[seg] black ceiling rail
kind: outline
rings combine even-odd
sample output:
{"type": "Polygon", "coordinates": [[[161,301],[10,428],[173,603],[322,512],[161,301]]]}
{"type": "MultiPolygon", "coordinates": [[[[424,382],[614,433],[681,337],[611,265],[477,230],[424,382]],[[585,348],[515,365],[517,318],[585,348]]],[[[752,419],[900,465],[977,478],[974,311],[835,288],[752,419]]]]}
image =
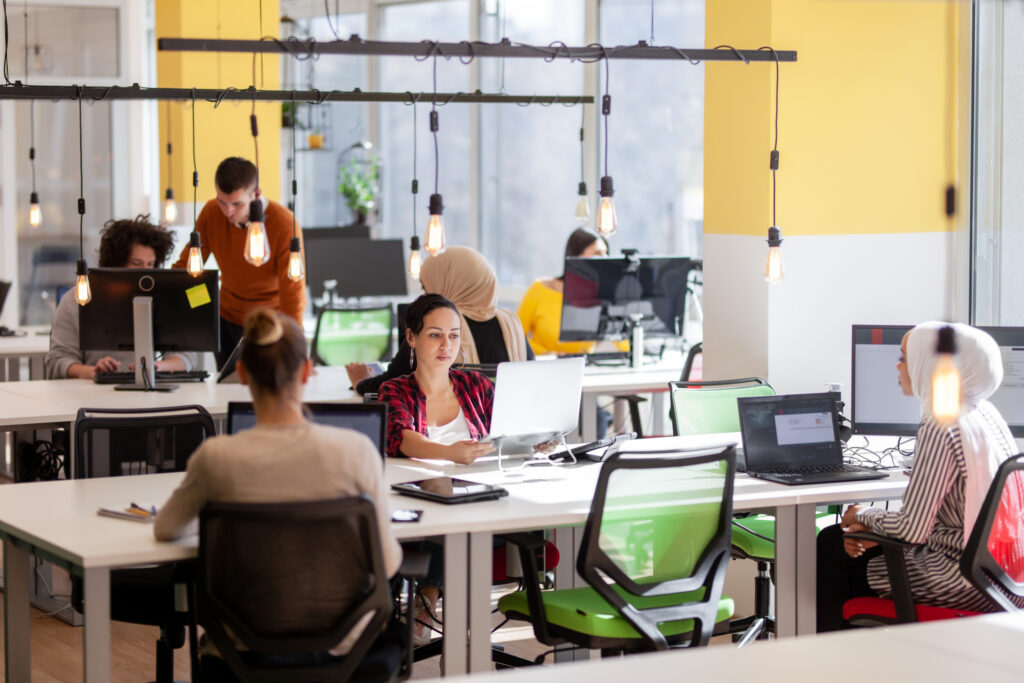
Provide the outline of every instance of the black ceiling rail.
{"type": "MultiPolygon", "coordinates": [[[[350,39],[323,42],[312,39],[280,39],[246,40],[190,38],[158,38],[159,51],[188,52],[284,53],[300,57],[329,54],[375,56],[411,56],[423,59],[436,55],[472,59],[482,57],[507,58],[543,58],[550,61],[559,58],[567,58],[574,61],[595,61],[603,59],[688,60],[692,62],[713,61],[775,62],[774,54],[757,50],[740,50],[724,46],[712,49],[686,49],[669,46],[650,46],[644,40],[636,44],[611,47],[593,45],[570,47],[561,42],[544,46],[515,43],[505,39],[498,43],[471,41],[448,43],[430,41],[408,42],[365,40],[355,34],[350,39]]],[[[797,62],[797,51],[779,50],[775,52],[780,62],[797,62]]]]}
{"type": "MultiPolygon", "coordinates": [[[[218,104],[223,101],[295,101],[301,103],[320,104],[324,102],[396,102],[408,104],[420,101],[429,102],[435,97],[434,93],[390,92],[365,92],[358,89],[350,91],[328,90],[259,90],[252,87],[244,88],[206,89],[142,87],[137,84],[125,86],[26,85],[18,81],[11,85],[0,85],[0,100],[76,100],[80,98],[95,100],[174,100],[191,101],[193,97],[218,104]]],[[[569,105],[592,104],[594,100],[592,96],[531,95],[527,96],[478,92],[436,93],[438,105],[453,103],[493,103],[538,104],[544,106],[555,104],[569,105]]]]}

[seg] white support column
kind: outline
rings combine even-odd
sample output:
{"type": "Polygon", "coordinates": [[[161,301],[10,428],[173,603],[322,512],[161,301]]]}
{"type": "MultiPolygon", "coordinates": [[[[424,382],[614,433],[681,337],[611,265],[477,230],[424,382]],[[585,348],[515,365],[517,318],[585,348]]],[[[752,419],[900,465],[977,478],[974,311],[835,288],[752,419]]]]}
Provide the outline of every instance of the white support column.
{"type": "Polygon", "coordinates": [[[86,607],[83,640],[84,658],[83,665],[84,681],[88,683],[107,682],[111,679],[110,589],[110,569],[104,568],[85,569],[83,600],[86,607]]]}
{"type": "Polygon", "coordinates": [[[30,561],[29,553],[5,539],[3,543],[4,563],[4,631],[5,655],[5,681],[31,681],[31,651],[29,593],[30,561]]]}
{"type": "Polygon", "coordinates": [[[443,674],[447,676],[467,674],[467,644],[468,626],[466,592],[462,588],[468,580],[468,567],[469,555],[468,538],[466,534],[453,533],[444,536],[444,550],[445,566],[444,577],[445,585],[455,588],[445,592],[443,617],[445,623],[443,644],[444,664],[443,674]]]}
{"type": "MultiPolygon", "coordinates": [[[[490,598],[492,575],[493,535],[489,532],[477,532],[469,535],[469,555],[468,559],[469,581],[468,629],[469,633],[469,671],[473,673],[491,671],[491,655],[490,632],[491,619],[490,598]]],[[[446,610],[445,623],[449,623],[446,610]]]]}

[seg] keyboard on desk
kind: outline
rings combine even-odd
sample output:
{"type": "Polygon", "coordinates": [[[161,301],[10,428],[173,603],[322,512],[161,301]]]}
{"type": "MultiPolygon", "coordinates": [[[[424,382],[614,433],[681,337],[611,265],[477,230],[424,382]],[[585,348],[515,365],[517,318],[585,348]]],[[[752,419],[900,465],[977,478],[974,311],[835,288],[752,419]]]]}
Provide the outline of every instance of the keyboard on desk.
{"type": "Polygon", "coordinates": [[[823,465],[797,468],[747,472],[750,476],[789,485],[825,483],[858,480],[878,479],[888,477],[886,473],[858,466],[842,464],[835,465],[823,465]]]}
{"type": "MultiPolygon", "coordinates": [[[[161,383],[198,382],[205,380],[210,374],[204,370],[170,371],[159,371],[155,373],[156,382],[161,383]]],[[[107,373],[97,373],[94,377],[94,382],[98,384],[135,384],[135,371],[119,371],[107,373]]]]}

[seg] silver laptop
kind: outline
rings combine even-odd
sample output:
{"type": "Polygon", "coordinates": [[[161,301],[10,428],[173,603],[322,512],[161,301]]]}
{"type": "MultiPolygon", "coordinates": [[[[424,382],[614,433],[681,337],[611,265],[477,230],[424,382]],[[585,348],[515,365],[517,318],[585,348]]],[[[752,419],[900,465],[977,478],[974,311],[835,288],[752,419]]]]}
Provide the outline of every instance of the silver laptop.
{"type": "Polygon", "coordinates": [[[583,358],[566,358],[554,360],[515,362],[507,362],[498,364],[490,432],[481,442],[493,442],[500,446],[502,454],[530,454],[534,445],[557,439],[577,428],[581,402],[583,373],[585,362],[583,358]]]}

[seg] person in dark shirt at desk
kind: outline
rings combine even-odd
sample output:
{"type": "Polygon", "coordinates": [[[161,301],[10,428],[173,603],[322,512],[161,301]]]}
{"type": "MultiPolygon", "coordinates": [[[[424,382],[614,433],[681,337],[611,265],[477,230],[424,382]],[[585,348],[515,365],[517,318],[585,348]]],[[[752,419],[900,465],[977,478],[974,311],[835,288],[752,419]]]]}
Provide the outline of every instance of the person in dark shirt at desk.
{"type": "MultiPolygon", "coordinates": [[[[80,378],[91,379],[98,373],[126,370],[135,359],[132,351],[81,351],[79,334],[79,308],[72,289],[64,294],[57,307],[51,333],[50,349],[43,361],[46,379],[80,378]]],[[[133,220],[113,220],[107,222],[101,235],[99,251],[99,267],[156,268],[161,267],[173,246],[173,238],[169,231],[148,221],[148,215],[141,215],[133,220]]],[[[198,356],[193,353],[177,353],[156,361],[156,369],[162,371],[191,370],[197,366],[198,356]]]]}
{"type": "MultiPolygon", "coordinates": [[[[533,360],[534,356],[517,316],[511,312],[497,307],[497,280],[493,269],[483,256],[469,247],[453,246],[423,262],[420,279],[424,292],[441,295],[455,304],[461,323],[461,351],[457,362],[472,364],[533,360]]],[[[372,376],[369,367],[363,363],[352,363],[346,366],[350,380],[360,394],[378,392],[385,381],[411,373],[408,341],[402,339],[398,351],[384,375],[372,376]]]]}

